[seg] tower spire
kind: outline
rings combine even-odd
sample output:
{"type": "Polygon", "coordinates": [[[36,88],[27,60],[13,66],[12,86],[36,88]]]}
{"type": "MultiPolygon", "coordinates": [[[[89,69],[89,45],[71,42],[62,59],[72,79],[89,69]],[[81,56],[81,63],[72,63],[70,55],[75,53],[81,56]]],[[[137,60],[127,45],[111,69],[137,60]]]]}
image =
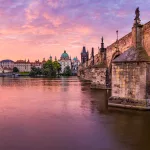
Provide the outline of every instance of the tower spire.
{"type": "Polygon", "coordinates": [[[101,48],[104,48],[104,40],[102,35],[101,42],[101,48]]]}

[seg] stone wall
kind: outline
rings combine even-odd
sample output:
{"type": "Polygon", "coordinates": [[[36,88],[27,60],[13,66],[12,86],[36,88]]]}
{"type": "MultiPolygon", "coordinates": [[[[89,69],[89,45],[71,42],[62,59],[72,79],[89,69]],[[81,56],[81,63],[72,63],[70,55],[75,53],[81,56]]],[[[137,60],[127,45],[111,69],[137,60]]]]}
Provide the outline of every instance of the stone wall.
{"type": "Polygon", "coordinates": [[[85,68],[83,69],[82,69],[78,71],[78,75],[82,80],[86,80],[91,81],[91,77],[92,75],[90,71],[92,70],[89,68],[85,68]]]}
{"type": "Polygon", "coordinates": [[[145,24],[143,28],[143,34],[144,32],[143,39],[143,45],[149,56],[150,56],[150,22],[149,22],[145,24]]]}
{"type": "Polygon", "coordinates": [[[147,66],[147,76],[146,80],[147,88],[147,100],[148,98],[150,102],[150,63],[148,63],[147,66]]]}
{"type": "Polygon", "coordinates": [[[109,105],[112,106],[117,106],[126,108],[145,109],[149,109],[150,107],[150,101],[147,96],[147,80],[149,75],[147,73],[147,69],[150,69],[150,65],[149,65],[145,62],[124,62],[122,63],[113,63],[112,66],[112,71],[113,69],[112,76],[113,80],[112,81],[112,95],[109,99],[109,105]]]}
{"type": "Polygon", "coordinates": [[[106,68],[99,68],[95,67],[97,68],[91,68],[91,74],[92,72],[91,78],[91,82],[92,80],[91,84],[91,88],[105,89],[106,87],[106,68]]]}
{"type": "MultiPolygon", "coordinates": [[[[149,56],[150,56],[150,22],[146,23],[143,27],[143,45],[149,56]]],[[[130,33],[126,35],[120,39],[119,40],[119,49],[121,53],[122,53],[128,49],[128,48],[132,47],[132,34],[130,31],[130,33]]],[[[107,62],[108,66],[110,65],[112,58],[112,57],[116,51],[115,45],[116,47],[116,42],[107,47],[107,62]]]]}
{"type": "MultiPolygon", "coordinates": [[[[125,35],[123,38],[119,39],[119,51],[122,53],[132,46],[132,33],[128,33],[130,34],[125,35]]],[[[106,54],[107,58],[107,63],[109,67],[110,65],[110,64],[113,58],[111,57],[115,54],[116,50],[116,42],[111,45],[107,47],[107,56],[106,54]]]]}
{"type": "Polygon", "coordinates": [[[106,88],[106,68],[104,67],[90,67],[80,70],[80,77],[81,79],[91,81],[91,88],[102,88],[102,89],[106,88]]]}
{"type": "Polygon", "coordinates": [[[112,96],[117,97],[131,98],[138,99],[146,99],[146,76],[147,64],[145,63],[140,63],[137,62],[133,63],[116,63],[112,65],[113,69],[112,76],[113,80],[112,81],[112,96]]]}

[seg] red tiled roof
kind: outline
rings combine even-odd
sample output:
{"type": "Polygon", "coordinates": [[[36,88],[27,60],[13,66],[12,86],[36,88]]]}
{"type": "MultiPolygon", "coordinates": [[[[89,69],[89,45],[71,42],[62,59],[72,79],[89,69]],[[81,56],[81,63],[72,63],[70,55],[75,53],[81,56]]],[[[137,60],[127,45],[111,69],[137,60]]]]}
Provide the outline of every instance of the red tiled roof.
{"type": "Polygon", "coordinates": [[[22,63],[31,63],[29,61],[21,60],[17,60],[15,63],[15,64],[22,63]]]}

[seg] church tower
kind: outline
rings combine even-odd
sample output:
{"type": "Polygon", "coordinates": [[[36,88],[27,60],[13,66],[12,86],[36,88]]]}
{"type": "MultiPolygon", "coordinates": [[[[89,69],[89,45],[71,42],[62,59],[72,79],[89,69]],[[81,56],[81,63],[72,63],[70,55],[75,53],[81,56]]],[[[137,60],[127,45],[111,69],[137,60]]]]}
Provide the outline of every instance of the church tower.
{"type": "Polygon", "coordinates": [[[89,60],[89,55],[88,50],[87,52],[85,47],[86,46],[84,46],[81,53],[81,62],[82,64],[89,60]]]}

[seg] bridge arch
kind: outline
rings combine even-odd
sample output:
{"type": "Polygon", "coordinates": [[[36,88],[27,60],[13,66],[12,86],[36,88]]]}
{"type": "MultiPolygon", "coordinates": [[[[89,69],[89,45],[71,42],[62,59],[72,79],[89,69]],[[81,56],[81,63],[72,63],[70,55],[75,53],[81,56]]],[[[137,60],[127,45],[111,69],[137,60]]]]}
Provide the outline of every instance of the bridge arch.
{"type": "Polygon", "coordinates": [[[121,55],[121,52],[118,50],[114,52],[111,59],[108,69],[109,78],[108,76],[108,78],[110,86],[109,84],[110,88],[111,87],[111,83],[112,75],[112,61],[117,58],[117,57],[121,55]]]}

